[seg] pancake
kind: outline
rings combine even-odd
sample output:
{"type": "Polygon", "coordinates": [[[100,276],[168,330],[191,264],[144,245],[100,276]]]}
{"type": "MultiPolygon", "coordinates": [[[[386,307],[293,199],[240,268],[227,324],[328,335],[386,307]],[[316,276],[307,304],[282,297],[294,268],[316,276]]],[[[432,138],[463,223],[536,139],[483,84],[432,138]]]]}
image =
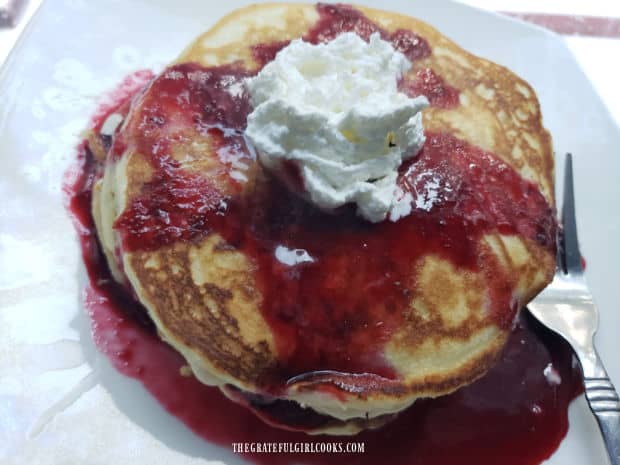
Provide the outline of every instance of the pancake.
{"type": "Polygon", "coordinates": [[[497,360],[511,330],[517,312],[551,280],[555,264],[555,234],[552,148],[533,88],[508,69],[469,54],[429,25],[410,17],[372,9],[339,5],[265,4],[246,7],[229,14],[189,46],[176,61],[154,79],[119,112],[125,118],[105,148],[97,131],[91,138],[91,148],[105,164],[104,174],[94,187],[93,212],[99,238],[115,278],[127,284],[147,310],[162,338],[181,353],[200,382],[220,387],[229,398],[249,406],[262,417],[280,401],[296,404],[323,419],[298,427],[282,416],[270,423],[314,433],[351,434],[381,425],[419,398],[445,395],[481,377],[497,360]],[[400,221],[368,224],[346,207],[333,214],[322,213],[294,195],[262,169],[243,133],[251,106],[242,80],[253,75],[293,38],[322,42],[351,29],[366,39],[376,30],[414,63],[400,84],[403,93],[428,96],[431,106],[423,112],[427,142],[419,155],[401,169],[398,184],[418,208],[400,221]]]}

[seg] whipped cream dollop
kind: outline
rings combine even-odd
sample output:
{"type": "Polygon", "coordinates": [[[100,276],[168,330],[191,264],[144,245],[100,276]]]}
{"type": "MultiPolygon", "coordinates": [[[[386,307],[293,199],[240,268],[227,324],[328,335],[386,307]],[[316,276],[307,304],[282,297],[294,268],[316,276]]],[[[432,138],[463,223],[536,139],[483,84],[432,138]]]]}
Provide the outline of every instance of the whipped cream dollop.
{"type": "MultiPolygon", "coordinates": [[[[416,155],[424,143],[421,110],[429,104],[425,96],[411,98],[397,89],[398,80],[411,66],[410,61],[375,32],[367,43],[355,33],[346,32],[329,42],[315,45],[299,40],[293,41],[255,76],[246,82],[254,108],[247,121],[246,135],[257,151],[261,164],[318,207],[329,211],[348,203],[355,203],[359,215],[372,222],[383,221],[397,201],[396,183],[398,168],[404,160],[416,155]],[[296,172],[292,175],[291,165],[296,172]]],[[[399,219],[400,215],[389,215],[399,219]]]]}

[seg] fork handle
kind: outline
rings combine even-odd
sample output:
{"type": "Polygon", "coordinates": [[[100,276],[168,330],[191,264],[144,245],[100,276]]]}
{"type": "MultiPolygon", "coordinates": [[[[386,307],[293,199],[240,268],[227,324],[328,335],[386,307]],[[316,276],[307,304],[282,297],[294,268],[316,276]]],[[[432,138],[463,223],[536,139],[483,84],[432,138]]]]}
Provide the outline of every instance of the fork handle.
{"type": "Polygon", "coordinates": [[[603,437],[610,461],[611,465],[620,465],[620,403],[618,394],[599,360],[602,376],[587,378],[584,379],[586,397],[593,413],[596,418],[603,437]]]}

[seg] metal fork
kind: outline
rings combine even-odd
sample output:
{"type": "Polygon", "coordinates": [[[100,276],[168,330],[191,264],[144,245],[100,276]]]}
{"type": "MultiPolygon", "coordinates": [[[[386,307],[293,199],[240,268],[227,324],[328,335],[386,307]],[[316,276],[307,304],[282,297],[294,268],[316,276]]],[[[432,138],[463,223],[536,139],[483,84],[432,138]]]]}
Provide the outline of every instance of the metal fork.
{"type": "Polygon", "coordinates": [[[570,343],[580,362],[584,376],[585,392],[589,405],[598,422],[607,450],[612,465],[620,465],[620,404],[618,395],[606,371],[594,346],[593,338],[598,326],[599,316],[590,291],[586,284],[578,242],[575,213],[573,175],[571,154],[567,154],[565,161],[565,176],[562,212],[563,240],[558,242],[556,274],[551,284],[528,305],[529,311],[543,324],[560,335],[570,343]]]}

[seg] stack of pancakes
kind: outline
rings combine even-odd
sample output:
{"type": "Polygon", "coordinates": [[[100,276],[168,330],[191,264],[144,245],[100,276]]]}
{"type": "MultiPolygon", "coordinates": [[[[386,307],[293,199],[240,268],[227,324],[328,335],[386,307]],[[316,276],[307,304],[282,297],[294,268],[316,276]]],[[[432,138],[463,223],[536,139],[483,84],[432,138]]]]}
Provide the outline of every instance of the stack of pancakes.
{"type": "MultiPolygon", "coordinates": [[[[275,299],[262,294],[271,271],[217,227],[207,227],[187,237],[182,231],[165,241],[144,241],[126,236],[141,231],[121,227],[128,215],[151,214],[134,209],[137,199],[160,192],[159,183],[172,183],[174,178],[159,175],[152,162],[160,139],[165,139],[167,149],[159,154],[176,167],[207,182],[225,217],[227,205],[239,198],[278,202],[280,197],[256,194],[276,182],[263,171],[242,137],[243,124],[236,128],[238,154],[222,156],[222,131],[205,130],[184,115],[173,114],[147,137],[150,148],[145,149],[145,132],[151,131],[152,108],[167,98],[158,82],[170,79],[175,66],[189,63],[207,70],[227,66],[237,74],[252,75],[263,65],[257,57],[255,45],[284,43],[306,35],[321,18],[321,7],[298,4],[268,4],[251,6],[231,13],[191,44],[174,63],[136,96],[110,144],[101,144],[102,134],[92,134],[90,148],[106,167],[94,190],[92,210],[101,244],[115,279],[131,288],[155,324],[161,338],[183,355],[195,376],[203,383],[220,387],[228,397],[249,407],[272,424],[313,433],[348,434],[380,426],[419,398],[442,396],[483,376],[500,355],[516,312],[550,281],[554,268],[553,246],[515,232],[504,233],[499,226],[480,236],[464,235],[462,241],[474,241],[476,267],[459,266],[432,250],[419,254],[409,267],[405,287],[408,304],[400,309],[396,327],[384,321],[364,321],[372,338],[378,334],[372,325],[388,324],[376,349],[387,370],[374,370],[362,351],[346,353],[354,372],[347,372],[329,357],[314,358],[305,372],[304,365],[287,366],[286,350],[281,343],[280,327],[264,307],[275,299]],[[504,319],[492,317],[489,302],[498,289],[510,296],[504,319]],[[232,166],[242,166],[242,176],[231,176],[232,166]],[[489,279],[492,273],[507,277],[502,280],[489,279]]],[[[467,53],[427,24],[406,16],[360,7],[354,8],[385,31],[412,30],[429,44],[433,53],[414,61],[411,73],[428,68],[459,92],[459,105],[449,108],[434,105],[424,111],[424,128],[431,134],[445,134],[494,155],[534,187],[549,205],[547,220],[553,221],[553,162],[550,136],[544,128],[537,100],[532,87],[505,68],[467,53]]],[[[296,320],[285,324],[290,338],[313,329],[296,320]]],[[[356,337],[364,338],[365,326],[356,327],[356,337]]],[[[353,310],[333,313],[349,318],[353,310]]],[[[351,285],[350,294],[366,292],[351,285]]],[[[236,227],[253,228],[252,220],[236,227]]],[[[252,206],[253,212],[274,205],[252,206]]],[[[295,235],[289,235],[291,249],[295,247],[295,235]]],[[[363,234],[381,234],[381,227],[363,234]]],[[[408,236],[395,239],[407,243],[408,236]]],[[[272,234],[268,227],[261,235],[272,234]]]]}

